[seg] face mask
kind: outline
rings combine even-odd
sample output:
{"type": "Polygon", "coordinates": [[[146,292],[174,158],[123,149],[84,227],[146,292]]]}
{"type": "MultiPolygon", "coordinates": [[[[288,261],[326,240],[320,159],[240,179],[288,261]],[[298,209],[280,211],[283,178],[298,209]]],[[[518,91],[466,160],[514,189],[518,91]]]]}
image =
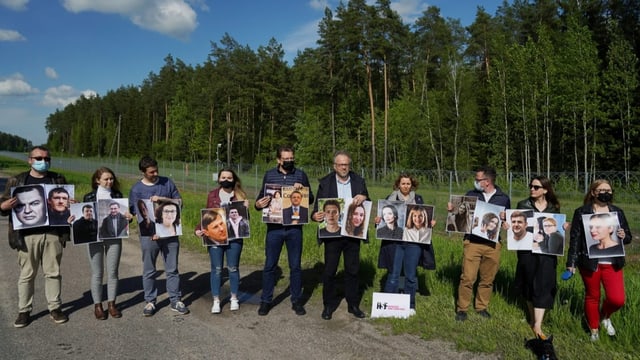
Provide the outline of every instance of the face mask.
{"type": "Polygon", "coordinates": [[[474,188],[478,191],[482,191],[484,190],[482,186],[481,186],[479,182],[475,181],[474,182],[474,188]]]}
{"type": "Polygon", "coordinates": [[[283,161],[282,168],[287,171],[290,171],[294,169],[295,163],[294,161],[283,161]]]}
{"type": "Polygon", "coordinates": [[[608,203],[612,201],[613,195],[610,193],[600,193],[597,195],[597,199],[602,202],[604,203],[608,203]]]}
{"type": "Polygon", "coordinates": [[[39,160],[41,161],[36,160],[32,163],[32,167],[35,171],[40,172],[44,172],[48,171],[49,167],[50,167],[50,163],[44,160],[39,160]]]}
{"type": "Polygon", "coordinates": [[[233,181],[225,180],[220,182],[221,187],[225,189],[230,189],[234,188],[235,184],[235,182],[233,181]]]}

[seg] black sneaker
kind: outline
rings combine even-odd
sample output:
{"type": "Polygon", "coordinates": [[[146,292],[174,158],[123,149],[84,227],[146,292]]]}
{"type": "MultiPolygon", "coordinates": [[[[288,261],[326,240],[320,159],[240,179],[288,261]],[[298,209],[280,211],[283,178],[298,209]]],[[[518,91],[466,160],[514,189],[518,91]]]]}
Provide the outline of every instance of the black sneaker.
{"type": "Polygon", "coordinates": [[[56,324],[60,324],[64,323],[68,321],[68,317],[58,308],[50,311],[50,316],[56,324]]]}
{"type": "Polygon", "coordinates": [[[485,309],[485,310],[478,311],[477,314],[480,315],[480,316],[488,319],[489,318],[491,318],[491,316],[489,312],[485,309]]]}
{"type": "Polygon", "coordinates": [[[456,313],[455,320],[458,321],[466,321],[467,319],[467,313],[463,311],[459,311],[456,313]]]}
{"type": "Polygon", "coordinates": [[[20,312],[17,318],[14,323],[14,327],[19,328],[26,327],[30,322],[30,312],[20,312]]]}
{"type": "Polygon", "coordinates": [[[271,308],[271,306],[270,304],[265,302],[261,302],[260,306],[258,310],[258,314],[261,316],[264,316],[268,314],[271,308]]]}
{"type": "Polygon", "coordinates": [[[302,304],[296,302],[292,304],[292,308],[295,312],[297,316],[298,315],[301,316],[306,314],[306,310],[304,308],[302,304]]]}

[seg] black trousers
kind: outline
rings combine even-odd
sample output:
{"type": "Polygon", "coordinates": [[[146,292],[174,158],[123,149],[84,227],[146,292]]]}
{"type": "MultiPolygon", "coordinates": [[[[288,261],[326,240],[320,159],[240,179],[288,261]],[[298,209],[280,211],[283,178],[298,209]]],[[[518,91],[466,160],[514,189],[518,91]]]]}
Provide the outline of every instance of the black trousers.
{"type": "Polygon", "coordinates": [[[344,257],[344,292],[346,300],[349,306],[359,306],[359,282],[358,277],[360,261],[360,239],[345,237],[332,239],[324,239],[324,248],[325,246],[324,258],[325,266],[322,277],[323,285],[323,302],[324,306],[334,309],[339,305],[339,299],[336,292],[335,279],[341,255],[344,257]]]}

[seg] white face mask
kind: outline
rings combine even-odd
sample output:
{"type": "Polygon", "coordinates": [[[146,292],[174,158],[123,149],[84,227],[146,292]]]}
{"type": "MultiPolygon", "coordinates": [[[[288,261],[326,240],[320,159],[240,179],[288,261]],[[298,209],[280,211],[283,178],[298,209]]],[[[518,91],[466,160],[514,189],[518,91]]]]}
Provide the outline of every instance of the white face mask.
{"type": "Polygon", "coordinates": [[[475,181],[474,182],[474,186],[476,190],[480,191],[484,191],[484,189],[480,184],[479,182],[475,181]]]}

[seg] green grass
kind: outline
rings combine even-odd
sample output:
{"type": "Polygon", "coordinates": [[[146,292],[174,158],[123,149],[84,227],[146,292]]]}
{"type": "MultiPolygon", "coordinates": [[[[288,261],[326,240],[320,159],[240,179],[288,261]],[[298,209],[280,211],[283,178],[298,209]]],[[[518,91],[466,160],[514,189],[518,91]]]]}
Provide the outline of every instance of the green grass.
{"type": "MultiPolygon", "coordinates": [[[[423,339],[439,339],[455,343],[458,349],[483,353],[493,353],[505,359],[529,359],[533,356],[524,346],[524,339],[534,336],[526,321],[520,298],[512,290],[516,260],[515,252],[503,249],[500,269],[496,277],[494,294],[489,309],[493,317],[487,320],[470,313],[468,321],[461,323],[454,321],[455,299],[461,269],[462,245],[461,235],[449,235],[444,232],[445,210],[449,195],[448,189],[423,185],[421,191],[426,203],[435,205],[438,224],[433,238],[437,267],[434,271],[418,270],[420,294],[417,298],[417,315],[408,319],[380,319],[372,320],[384,332],[413,334],[423,339]]],[[[627,265],[625,269],[625,282],[627,302],[623,309],[613,315],[612,320],[618,334],[612,339],[603,333],[598,343],[590,343],[582,309],[584,289],[579,275],[567,281],[559,280],[559,290],[554,308],[546,314],[543,328],[548,335],[554,335],[554,344],[560,359],[638,359],[636,347],[640,338],[640,300],[634,295],[640,293],[640,248],[635,237],[633,244],[626,247],[627,265]]],[[[316,224],[308,224],[304,230],[303,270],[309,270],[312,276],[305,276],[305,293],[316,303],[320,301],[320,273],[322,269],[323,249],[317,245],[315,234],[316,224]]],[[[385,272],[377,269],[378,242],[372,238],[370,244],[363,244],[361,251],[361,265],[362,309],[370,310],[372,293],[380,290],[385,272]]],[[[184,248],[201,253],[205,256],[206,252],[199,239],[192,234],[199,217],[199,212],[206,204],[206,193],[182,189],[185,207],[182,214],[184,235],[180,238],[184,248]]],[[[243,265],[261,266],[264,261],[264,243],[266,226],[260,222],[260,213],[254,210],[251,200],[250,219],[252,237],[245,240],[241,261],[243,265]]],[[[89,174],[64,172],[70,183],[76,184],[76,199],[89,191],[89,174]]],[[[618,203],[626,212],[634,234],[639,234],[637,215],[628,215],[640,213],[640,204],[635,203],[618,203]]],[[[573,211],[581,202],[581,195],[561,196],[564,211],[570,220],[573,211]]],[[[24,162],[3,162],[0,168],[4,174],[24,171],[24,162]]],[[[370,195],[374,202],[385,197],[391,190],[387,187],[370,186],[370,195]]],[[[120,179],[125,195],[135,179],[120,179]]],[[[513,203],[527,196],[524,190],[519,194],[513,194],[513,203]]],[[[558,276],[564,269],[565,256],[559,259],[558,276]]],[[[286,254],[282,253],[280,265],[286,269],[286,254]]],[[[248,186],[250,199],[254,199],[253,186],[248,186]]],[[[317,189],[317,183],[312,183],[312,190],[317,189]]]]}

